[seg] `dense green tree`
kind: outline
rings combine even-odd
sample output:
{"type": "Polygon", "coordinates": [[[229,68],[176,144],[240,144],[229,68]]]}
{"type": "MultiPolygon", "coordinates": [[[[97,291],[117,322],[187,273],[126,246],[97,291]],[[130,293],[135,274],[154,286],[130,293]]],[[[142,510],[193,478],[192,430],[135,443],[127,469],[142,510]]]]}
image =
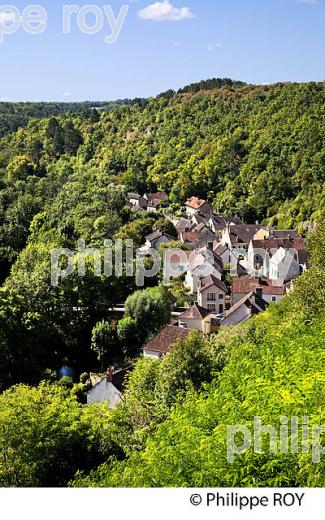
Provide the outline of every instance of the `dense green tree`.
{"type": "Polygon", "coordinates": [[[171,321],[171,296],[166,288],[162,286],[137,291],[127,299],[125,306],[126,317],[129,317],[133,319],[142,338],[147,338],[151,335],[156,333],[171,321]]]}
{"type": "Polygon", "coordinates": [[[137,331],[137,327],[136,323],[134,319],[130,317],[125,317],[118,322],[117,328],[117,332],[118,338],[121,343],[124,347],[126,351],[132,353],[137,345],[139,341],[137,331]]]}
{"type": "Polygon", "coordinates": [[[64,130],[64,151],[69,154],[74,155],[77,153],[79,146],[83,143],[83,139],[80,131],[75,128],[72,121],[68,120],[65,125],[64,130]]]}
{"type": "Polygon", "coordinates": [[[12,182],[19,180],[26,180],[29,176],[34,175],[35,172],[34,165],[31,160],[28,156],[15,156],[12,160],[7,167],[7,172],[8,180],[12,182]]]}
{"type": "Polygon", "coordinates": [[[82,407],[63,385],[43,383],[35,388],[19,385],[0,395],[0,485],[4,487],[49,487],[66,486],[69,480],[77,470],[91,468],[95,461],[99,462],[103,456],[109,454],[109,445],[105,445],[101,436],[101,431],[103,420],[108,413],[107,409],[95,407],[82,407]]]}
{"type": "Polygon", "coordinates": [[[112,362],[112,351],[116,344],[116,334],[112,327],[110,323],[102,321],[96,324],[92,331],[91,344],[91,348],[96,354],[98,360],[101,366],[102,371],[105,367],[105,363],[112,362]]]}

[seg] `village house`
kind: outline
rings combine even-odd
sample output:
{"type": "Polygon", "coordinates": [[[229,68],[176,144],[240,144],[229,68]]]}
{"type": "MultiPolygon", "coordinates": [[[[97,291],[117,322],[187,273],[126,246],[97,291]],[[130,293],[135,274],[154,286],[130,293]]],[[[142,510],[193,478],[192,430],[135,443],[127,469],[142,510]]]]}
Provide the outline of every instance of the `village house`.
{"type": "Polygon", "coordinates": [[[153,249],[158,250],[160,245],[175,242],[175,238],[168,234],[163,232],[164,231],[157,230],[146,237],[146,241],[145,245],[141,248],[140,247],[140,252],[145,254],[147,251],[148,253],[150,249],[153,249]]]}
{"type": "Polygon", "coordinates": [[[221,260],[223,265],[223,269],[231,271],[233,274],[238,272],[238,259],[236,255],[225,246],[220,243],[216,241],[214,241],[213,246],[213,251],[221,260]]]}
{"type": "MultiPolygon", "coordinates": [[[[308,262],[308,255],[305,249],[304,238],[288,238],[271,238],[260,240],[252,240],[249,246],[246,259],[247,260],[247,264],[246,268],[249,273],[256,276],[270,276],[270,263],[271,259],[278,251],[281,248],[285,250],[291,250],[292,253],[284,260],[284,262],[288,261],[292,257],[294,257],[297,263],[301,266],[300,271],[304,270],[308,262]]],[[[299,275],[299,268],[297,272],[293,267],[293,277],[299,275]]],[[[285,257],[284,252],[275,258],[281,259],[285,257]]],[[[274,270],[273,276],[276,276],[276,270],[274,270]]],[[[274,264],[278,261],[275,259],[274,264]]]]}
{"type": "Polygon", "coordinates": [[[108,369],[106,375],[90,373],[90,379],[92,386],[91,390],[87,393],[87,404],[102,403],[107,403],[108,407],[112,409],[116,407],[123,399],[122,398],[126,377],[132,368],[132,367],[125,369],[115,371],[113,367],[108,369]]]}
{"type": "Polygon", "coordinates": [[[263,299],[268,303],[278,303],[290,290],[289,284],[274,284],[272,280],[264,277],[256,277],[247,276],[243,277],[233,278],[232,283],[232,305],[234,305],[248,294],[257,290],[257,289],[261,289],[263,299]]]}
{"type": "Polygon", "coordinates": [[[299,264],[299,255],[297,250],[293,249],[285,249],[281,246],[269,260],[269,278],[276,283],[282,283],[290,281],[296,277],[303,273],[306,268],[306,264],[302,265],[299,264]]]}
{"type": "Polygon", "coordinates": [[[195,303],[193,306],[181,314],[178,321],[180,328],[199,331],[205,334],[210,334],[214,333],[218,331],[220,321],[216,319],[216,316],[212,313],[195,303]]]}
{"type": "Polygon", "coordinates": [[[240,218],[228,216],[223,214],[218,214],[220,215],[214,215],[209,219],[208,224],[209,227],[217,237],[221,238],[222,232],[226,227],[228,225],[242,225],[243,223],[240,218]]]}
{"type": "Polygon", "coordinates": [[[257,225],[250,225],[246,224],[238,225],[231,225],[227,224],[223,231],[221,237],[220,242],[236,255],[238,257],[244,257],[248,250],[250,242],[261,228],[261,226],[257,225]]]}
{"type": "Polygon", "coordinates": [[[207,244],[214,241],[216,237],[209,228],[204,225],[200,225],[194,227],[189,230],[181,232],[179,235],[179,240],[186,246],[193,249],[205,246],[207,244]]]}
{"type": "Polygon", "coordinates": [[[276,230],[273,228],[266,228],[265,230],[260,230],[262,231],[258,232],[254,238],[256,240],[263,239],[276,240],[274,239],[289,240],[294,240],[300,238],[297,230],[276,230]],[[263,236],[263,231],[264,231],[264,235],[263,236]]]}
{"type": "Polygon", "coordinates": [[[145,358],[161,359],[167,355],[171,350],[174,345],[178,340],[185,339],[189,335],[190,331],[186,329],[171,325],[167,325],[163,330],[144,347],[143,352],[145,358]]]}
{"type": "Polygon", "coordinates": [[[155,193],[146,193],[144,196],[147,202],[147,211],[150,212],[157,212],[159,208],[159,207],[168,197],[168,195],[164,192],[159,192],[155,193]]]}
{"type": "Polygon", "coordinates": [[[224,283],[220,280],[212,275],[207,276],[207,277],[199,279],[197,287],[197,295],[198,305],[212,313],[223,314],[226,308],[226,301],[227,289],[224,283]]]}
{"type": "Polygon", "coordinates": [[[191,220],[183,217],[178,220],[172,220],[172,222],[180,238],[181,234],[189,230],[193,227],[193,224],[191,220]]]}
{"type": "Polygon", "coordinates": [[[266,310],[267,306],[267,302],[262,298],[262,290],[258,287],[255,292],[252,292],[246,295],[234,305],[226,312],[226,316],[221,322],[221,326],[226,327],[239,324],[244,323],[254,316],[266,310]]]}
{"type": "Polygon", "coordinates": [[[139,211],[143,211],[147,210],[148,202],[145,198],[140,195],[136,193],[129,193],[128,196],[128,201],[130,206],[132,210],[136,212],[139,211]]]}
{"type": "Polygon", "coordinates": [[[128,193],[128,203],[133,211],[140,211],[157,212],[161,204],[168,198],[167,194],[163,192],[151,193],[147,193],[142,196],[139,193],[128,193]]]}
{"type": "Polygon", "coordinates": [[[196,254],[191,256],[187,271],[184,284],[187,289],[189,289],[191,294],[197,293],[198,287],[198,282],[200,278],[204,278],[211,275],[220,280],[222,279],[223,266],[220,258],[214,253],[205,247],[197,250],[196,254]]]}
{"type": "Polygon", "coordinates": [[[208,217],[212,216],[213,213],[211,205],[206,201],[202,199],[200,199],[196,197],[192,197],[185,202],[186,209],[186,213],[187,215],[190,219],[195,215],[199,214],[208,217]]]}
{"type": "Polygon", "coordinates": [[[191,219],[192,224],[195,226],[200,226],[207,227],[209,220],[209,218],[204,216],[200,214],[194,214],[191,219]]]}

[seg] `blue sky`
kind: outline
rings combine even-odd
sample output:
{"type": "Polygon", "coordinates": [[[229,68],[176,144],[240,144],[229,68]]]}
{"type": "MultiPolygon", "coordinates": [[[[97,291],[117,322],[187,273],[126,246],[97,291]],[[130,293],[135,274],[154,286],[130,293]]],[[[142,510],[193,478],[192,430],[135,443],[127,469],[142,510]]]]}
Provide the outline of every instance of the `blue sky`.
{"type": "MultiPolygon", "coordinates": [[[[154,0],[104,0],[96,5],[102,9],[104,5],[111,5],[116,18],[123,3],[130,6],[116,44],[105,44],[104,38],[112,32],[106,17],[103,29],[96,34],[86,35],[78,29],[75,15],[71,19],[71,34],[62,34],[62,5],[69,2],[39,0],[49,15],[45,33],[35,35],[27,34],[22,27],[15,34],[4,35],[4,40],[0,47],[0,100],[56,100],[60,101],[101,100],[151,96],[170,88],[178,88],[188,83],[212,77],[228,77],[254,83],[271,83],[279,81],[320,81],[325,79],[324,69],[325,57],[325,0],[163,0],[159,3],[154,0]]],[[[10,0],[21,12],[29,2],[10,0]]],[[[72,2],[82,7],[88,3],[76,0],[72,2]]],[[[91,14],[86,20],[90,25],[95,21],[91,14]]],[[[5,18],[0,15],[0,24],[5,18]]]]}

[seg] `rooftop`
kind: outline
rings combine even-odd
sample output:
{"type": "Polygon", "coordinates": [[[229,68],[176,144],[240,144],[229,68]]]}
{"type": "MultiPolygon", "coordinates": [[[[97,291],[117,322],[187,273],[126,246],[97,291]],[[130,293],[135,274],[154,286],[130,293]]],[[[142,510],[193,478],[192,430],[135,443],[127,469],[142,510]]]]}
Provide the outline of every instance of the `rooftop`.
{"type": "Polygon", "coordinates": [[[191,209],[200,209],[203,205],[207,203],[207,201],[200,199],[196,197],[192,197],[186,201],[186,206],[193,208],[191,209]]]}
{"type": "Polygon", "coordinates": [[[227,293],[227,288],[225,284],[214,276],[210,275],[206,277],[201,279],[200,282],[201,282],[200,289],[201,292],[206,290],[214,286],[226,293],[227,293]]]}
{"type": "Polygon", "coordinates": [[[211,314],[211,312],[207,310],[195,303],[194,305],[179,316],[179,319],[186,319],[201,320],[205,318],[211,314]]]}
{"type": "Polygon", "coordinates": [[[180,339],[185,339],[189,335],[190,331],[185,329],[170,325],[167,325],[161,332],[144,347],[144,351],[151,351],[156,352],[162,355],[169,353],[173,345],[180,339]]]}
{"type": "Polygon", "coordinates": [[[232,283],[232,294],[247,294],[251,292],[256,290],[256,288],[262,288],[263,294],[267,295],[285,295],[287,291],[287,284],[274,285],[272,280],[268,279],[264,277],[253,277],[247,276],[245,277],[233,278],[232,283]]]}

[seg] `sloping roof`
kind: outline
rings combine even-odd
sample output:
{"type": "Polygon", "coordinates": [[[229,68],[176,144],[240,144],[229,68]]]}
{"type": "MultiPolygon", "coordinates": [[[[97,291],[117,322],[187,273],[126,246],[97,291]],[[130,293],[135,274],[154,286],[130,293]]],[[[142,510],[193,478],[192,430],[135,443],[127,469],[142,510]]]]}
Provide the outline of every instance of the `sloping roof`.
{"type": "Polygon", "coordinates": [[[170,325],[167,325],[159,334],[144,347],[144,351],[151,351],[159,353],[163,355],[169,353],[172,347],[178,339],[184,339],[188,336],[190,332],[189,330],[170,325]]]}
{"type": "Polygon", "coordinates": [[[262,288],[263,294],[268,295],[285,295],[287,290],[287,284],[273,285],[272,280],[262,277],[259,278],[257,277],[246,276],[246,277],[233,278],[232,283],[232,294],[247,294],[254,291],[258,288],[262,288]]]}
{"type": "Polygon", "coordinates": [[[252,246],[256,249],[264,249],[269,251],[281,248],[287,249],[291,249],[293,248],[297,250],[301,250],[305,248],[305,243],[303,238],[292,239],[286,238],[285,239],[279,238],[275,238],[277,239],[253,240],[252,241],[252,246]]]}
{"type": "Polygon", "coordinates": [[[191,221],[182,217],[175,225],[176,230],[179,232],[183,231],[184,230],[188,229],[193,225],[191,221]]]}
{"type": "Polygon", "coordinates": [[[253,238],[258,231],[264,227],[257,225],[253,225],[243,224],[241,225],[229,226],[229,232],[232,243],[249,243],[253,238]]]}
{"type": "Polygon", "coordinates": [[[187,310],[179,316],[179,319],[185,319],[202,320],[211,314],[211,312],[207,310],[195,303],[191,308],[187,310]]]}
{"type": "Polygon", "coordinates": [[[299,250],[298,251],[298,263],[301,265],[306,265],[308,268],[309,266],[310,253],[307,251],[303,249],[299,250]]]}
{"type": "Polygon", "coordinates": [[[183,233],[183,242],[186,242],[201,245],[199,244],[204,244],[215,240],[215,236],[209,228],[203,227],[205,228],[199,231],[191,231],[183,233]]]}
{"type": "Polygon", "coordinates": [[[199,214],[197,214],[192,217],[192,223],[194,219],[198,225],[202,225],[206,226],[207,222],[207,219],[201,215],[199,214]]]}
{"type": "Polygon", "coordinates": [[[228,225],[226,224],[238,225],[242,225],[242,220],[238,217],[229,216],[224,214],[217,214],[219,215],[214,215],[212,218],[213,223],[216,228],[217,229],[222,230],[228,225]]]}
{"type": "MultiPolygon", "coordinates": [[[[112,383],[121,393],[124,389],[125,384],[126,380],[126,377],[131,370],[133,370],[133,367],[127,367],[129,368],[121,369],[112,372],[111,376],[112,378],[112,383]]],[[[107,379],[107,374],[102,374],[90,373],[90,380],[93,387],[97,386],[100,383],[105,379],[107,379]]]]}
{"type": "Polygon", "coordinates": [[[200,279],[200,290],[201,292],[208,289],[213,286],[214,286],[226,293],[227,293],[227,288],[225,284],[214,276],[212,275],[207,276],[207,277],[200,279]]]}
{"type": "Polygon", "coordinates": [[[296,230],[276,230],[272,229],[271,231],[270,229],[270,236],[271,236],[277,239],[286,239],[290,238],[292,239],[299,238],[298,231],[296,230]]]}
{"type": "Polygon", "coordinates": [[[186,201],[186,206],[193,208],[191,209],[200,209],[203,205],[207,203],[207,201],[200,199],[196,197],[192,197],[186,201]]]}
{"type": "Polygon", "coordinates": [[[126,378],[129,373],[135,367],[127,367],[129,368],[119,370],[113,373],[112,380],[113,385],[121,392],[123,392],[125,387],[126,382],[126,378]]]}
{"type": "Polygon", "coordinates": [[[150,202],[155,201],[159,201],[161,202],[165,200],[168,196],[165,192],[157,192],[155,193],[147,193],[145,194],[145,198],[150,202]]]}
{"type": "Polygon", "coordinates": [[[239,309],[242,305],[246,305],[246,306],[251,308],[255,308],[257,312],[260,312],[266,309],[268,305],[266,301],[253,292],[250,292],[250,293],[246,295],[234,305],[226,312],[226,319],[239,309]]]}
{"type": "Polygon", "coordinates": [[[159,230],[157,230],[146,237],[146,241],[147,240],[150,242],[152,242],[163,237],[167,238],[170,241],[175,241],[176,239],[170,235],[167,234],[159,230]]]}
{"type": "Polygon", "coordinates": [[[214,253],[220,257],[222,255],[226,252],[230,253],[230,252],[227,247],[217,242],[214,242],[214,250],[213,248],[214,253]]]}

